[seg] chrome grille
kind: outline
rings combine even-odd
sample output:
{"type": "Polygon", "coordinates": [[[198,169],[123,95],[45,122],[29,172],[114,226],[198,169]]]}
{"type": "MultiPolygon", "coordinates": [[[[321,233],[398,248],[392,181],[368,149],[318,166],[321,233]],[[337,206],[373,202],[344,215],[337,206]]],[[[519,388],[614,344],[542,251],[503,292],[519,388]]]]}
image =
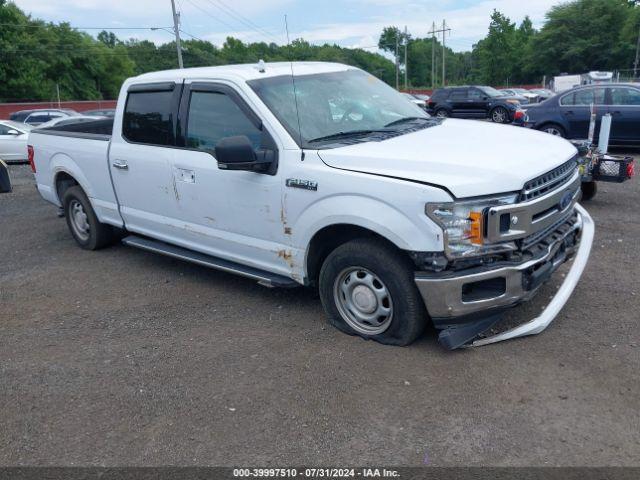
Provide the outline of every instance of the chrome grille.
{"type": "Polygon", "coordinates": [[[554,189],[569,179],[573,174],[577,167],[577,159],[574,157],[568,161],[556,168],[526,183],[521,194],[520,201],[527,201],[538,197],[554,189]]]}

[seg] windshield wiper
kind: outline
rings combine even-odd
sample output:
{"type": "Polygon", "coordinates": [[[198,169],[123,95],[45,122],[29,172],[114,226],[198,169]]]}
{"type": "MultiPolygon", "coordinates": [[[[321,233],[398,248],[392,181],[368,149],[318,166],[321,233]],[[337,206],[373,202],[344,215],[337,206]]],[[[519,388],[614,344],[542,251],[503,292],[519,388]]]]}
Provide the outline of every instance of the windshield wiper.
{"type": "Polygon", "coordinates": [[[390,127],[399,124],[412,121],[419,120],[431,120],[431,118],[429,117],[423,117],[411,116],[409,117],[404,117],[391,122],[385,125],[385,127],[390,127]]]}
{"type": "Polygon", "coordinates": [[[388,133],[390,130],[376,129],[362,129],[358,130],[355,130],[339,132],[332,134],[311,139],[306,142],[308,143],[312,143],[321,141],[348,138],[352,136],[366,135],[374,133],[382,133],[380,132],[388,133]]]}

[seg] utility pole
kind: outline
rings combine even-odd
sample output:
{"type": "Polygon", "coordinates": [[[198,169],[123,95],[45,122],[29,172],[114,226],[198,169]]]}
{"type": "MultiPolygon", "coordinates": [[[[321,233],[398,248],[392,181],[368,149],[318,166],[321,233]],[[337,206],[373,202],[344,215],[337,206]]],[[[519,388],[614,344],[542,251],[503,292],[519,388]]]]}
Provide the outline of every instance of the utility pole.
{"type": "Polygon", "coordinates": [[[180,69],[184,68],[181,45],[179,24],[180,20],[179,19],[179,13],[176,13],[175,0],[171,0],[173,19],[174,29],[178,58],[178,64],[180,69]]]}
{"type": "Polygon", "coordinates": [[[442,56],[443,54],[442,60],[443,64],[442,65],[442,87],[446,86],[445,74],[446,70],[445,63],[446,57],[445,46],[445,42],[446,32],[451,30],[446,28],[446,22],[447,21],[443,20],[442,29],[443,40],[442,45],[442,56]]]}
{"type": "Polygon", "coordinates": [[[640,32],[639,30],[638,36],[634,66],[634,76],[633,80],[635,81],[636,77],[637,79],[637,74],[638,66],[640,58],[640,32]]]}
{"type": "Polygon", "coordinates": [[[399,39],[399,31],[400,30],[396,29],[395,42],[395,66],[396,72],[395,70],[396,76],[396,90],[399,90],[399,61],[398,57],[399,39]]]}
{"type": "Polygon", "coordinates": [[[435,89],[435,38],[436,40],[435,33],[435,22],[433,22],[432,25],[432,31],[429,33],[432,33],[432,70],[431,79],[432,89],[435,89]]]}
{"type": "Polygon", "coordinates": [[[405,24],[404,34],[405,32],[404,45],[404,63],[405,67],[404,76],[404,87],[406,91],[408,88],[408,69],[407,56],[408,36],[407,31],[407,27],[405,24]]]}
{"type": "Polygon", "coordinates": [[[432,87],[435,87],[436,83],[435,79],[436,73],[435,50],[435,35],[441,33],[443,34],[442,49],[442,85],[444,88],[445,84],[446,67],[445,63],[446,59],[445,50],[445,37],[446,33],[452,30],[446,27],[446,22],[447,21],[443,20],[442,29],[436,30],[435,27],[435,22],[433,22],[432,31],[427,33],[433,34],[432,41],[432,87]]]}

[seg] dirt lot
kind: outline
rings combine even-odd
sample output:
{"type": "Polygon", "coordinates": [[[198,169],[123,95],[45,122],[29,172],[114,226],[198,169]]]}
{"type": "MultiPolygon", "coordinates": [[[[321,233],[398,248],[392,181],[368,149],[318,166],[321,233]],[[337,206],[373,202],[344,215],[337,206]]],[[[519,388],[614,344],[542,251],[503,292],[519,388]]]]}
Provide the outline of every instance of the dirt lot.
{"type": "MultiPolygon", "coordinates": [[[[311,290],[269,290],[247,280],[123,246],[90,253],[76,247],[63,220],[55,217],[55,208],[40,199],[27,166],[10,167],[16,190],[0,197],[0,465],[344,465],[640,465],[640,247],[639,180],[619,186],[602,184],[595,200],[586,204],[598,227],[590,262],[574,295],[551,327],[540,335],[481,348],[447,353],[437,344],[433,330],[410,348],[387,347],[339,333],[325,323],[319,300],[311,290]]],[[[538,312],[553,290],[549,286],[522,315],[538,312]]]]}

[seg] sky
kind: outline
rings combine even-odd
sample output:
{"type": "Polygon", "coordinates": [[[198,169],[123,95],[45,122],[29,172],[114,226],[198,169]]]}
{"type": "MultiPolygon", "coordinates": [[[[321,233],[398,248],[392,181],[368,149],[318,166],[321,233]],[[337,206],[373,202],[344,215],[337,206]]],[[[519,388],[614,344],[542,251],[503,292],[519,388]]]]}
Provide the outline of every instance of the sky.
{"type": "MultiPolygon", "coordinates": [[[[456,51],[470,50],[473,44],[486,35],[492,11],[497,9],[518,23],[528,14],[535,26],[543,25],[545,13],[560,0],[281,0],[176,0],[176,7],[180,11],[182,36],[188,39],[192,36],[221,46],[227,36],[232,36],[248,42],[261,41],[286,44],[285,14],[291,39],[302,38],[314,44],[333,43],[347,47],[361,47],[375,52],[380,33],[385,26],[395,25],[406,29],[415,37],[427,37],[434,21],[440,29],[444,19],[451,30],[446,36],[446,44],[456,51]]],[[[95,27],[86,31],[96,36],[100,29],[112,29],[119,38],[147,39],[159,44],[173,39],[170,31],[149,29],[156,26],[172,29],[171,0],[14,0],[19,7],[34,17],[55,22],[66,21],[81,29],[95,27]]]]}

